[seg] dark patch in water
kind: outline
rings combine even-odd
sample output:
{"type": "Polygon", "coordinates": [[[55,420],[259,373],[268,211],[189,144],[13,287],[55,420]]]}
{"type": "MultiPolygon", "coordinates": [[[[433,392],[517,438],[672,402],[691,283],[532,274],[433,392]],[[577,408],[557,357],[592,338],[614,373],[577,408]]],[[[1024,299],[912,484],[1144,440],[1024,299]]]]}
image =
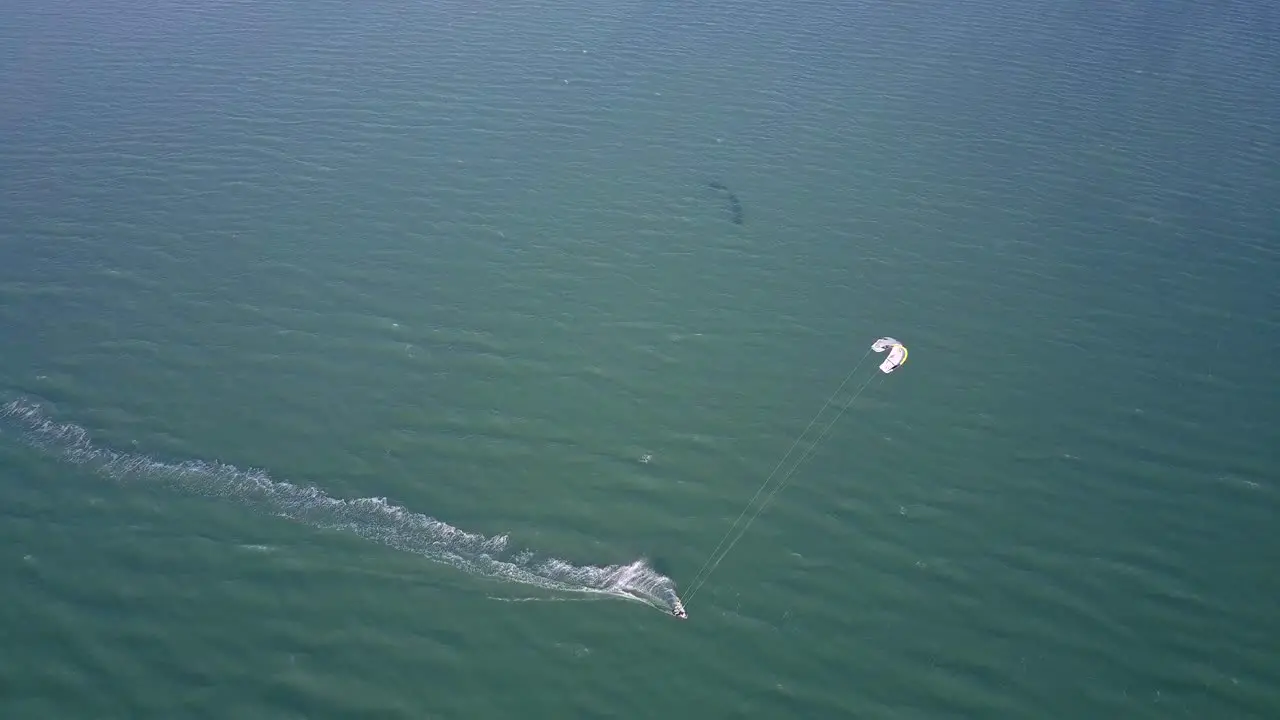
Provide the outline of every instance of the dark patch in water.
{"type": "Polygon", "coordinates": [[[723,184],[717,181],[712,181],[707,183],[708,187],[725,193],[728,199],[731,215],[731,220],[735,225],[743,225],[743,209],[738,197],[723,184]]]}
{"type": "Polygon", "coordinates": [[[664,557],[655,556],[650,558],[650,567],[655,571],[661,574],[671,576],[673,569],[669,560],[664,557]]]}

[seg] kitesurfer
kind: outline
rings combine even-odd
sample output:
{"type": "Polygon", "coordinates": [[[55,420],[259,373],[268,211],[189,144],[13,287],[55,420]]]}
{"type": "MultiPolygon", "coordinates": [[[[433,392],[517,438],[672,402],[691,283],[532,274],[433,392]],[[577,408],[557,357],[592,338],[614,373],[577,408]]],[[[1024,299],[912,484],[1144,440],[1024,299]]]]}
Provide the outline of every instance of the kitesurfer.
{"type": "Polygon", "coordinates": [[[684,607],[682,602],[677,598],[675,598],[670,612],[673,616],[683,620],[688,618],[687,612],[684,607]]]}

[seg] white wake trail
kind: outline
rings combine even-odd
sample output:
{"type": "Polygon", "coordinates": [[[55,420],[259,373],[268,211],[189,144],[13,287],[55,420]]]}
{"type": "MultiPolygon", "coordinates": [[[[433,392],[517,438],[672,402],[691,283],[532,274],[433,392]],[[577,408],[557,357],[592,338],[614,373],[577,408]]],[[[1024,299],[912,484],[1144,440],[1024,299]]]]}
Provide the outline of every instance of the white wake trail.
{"type": "Polygon", "coordinates": [[[161,482],[200,495],[236,500],[256,509],[265,510],[317,528],[337,529],[442,563],[471,574],[554,590],[637,600],[667,612],[679,602],[673,580],[653,570],[643,559],[624,565],[597,566],[573,564],[556,558],[539,559],[530,551],[508,552],[508,535],[488,536],[467,532],[442,521],[389,503],[383,498],[342,499],[331,497],[318,488],[299,486],[273,478],[264,471],[199,460],[167,462],[143,454],[122,452],[95,445],[85,428],[54,422],[40,405],[24,398],[0,405],[0,432],[14,435],[31,446],[115,480],[161,482]]]}

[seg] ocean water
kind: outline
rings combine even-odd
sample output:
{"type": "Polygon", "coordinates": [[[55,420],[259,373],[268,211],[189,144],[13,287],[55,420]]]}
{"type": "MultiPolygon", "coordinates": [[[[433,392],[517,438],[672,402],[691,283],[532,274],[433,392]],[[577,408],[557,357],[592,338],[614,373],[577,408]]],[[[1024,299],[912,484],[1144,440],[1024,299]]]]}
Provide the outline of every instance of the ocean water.
{"type": "Polygon", "coordinates": [[[1278,483],[1280,352],[1280,12],[1261,2],[762,2],[393,3],[103,2],[11,0],[0,11],[0,718],[1266,718],[1280,715],[1278,483]],[[870,343],[887,334],[908,344],[910,362],[892,375],[877,373],[870,343]],[[677,596],[688,605],[687,622],[666,614],[677,596]]]}

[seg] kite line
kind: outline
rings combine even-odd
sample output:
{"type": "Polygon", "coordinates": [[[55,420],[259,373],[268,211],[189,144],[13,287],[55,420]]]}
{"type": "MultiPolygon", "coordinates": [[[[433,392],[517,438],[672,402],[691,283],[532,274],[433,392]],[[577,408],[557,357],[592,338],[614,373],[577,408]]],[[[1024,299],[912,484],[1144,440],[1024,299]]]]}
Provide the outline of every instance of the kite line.
{"type": "Polygon", "coordinates": [[[861,367],[871,352],[891,351],[879,368],[883,374],[891,373],[906,362],[907,352],[906,347],[893,338],[885,337],[876,341],[857,363],[793,442],[791,446],[748,502],[740,514],[709,555],[691,583],[689,595],[684,600],[686,607],[704,585],[717,567],[742,538],[753,523],[773,499],[790,481],[797,471],[816,451],[825,437],[844,413],[879,375],[872,375],[864,382],[848,401],[841,404],[838,412],[806,450],[802,452],[798,461],[785,473],[733,539],[729,540],[739,524],[801,441],[861,367]]]}

